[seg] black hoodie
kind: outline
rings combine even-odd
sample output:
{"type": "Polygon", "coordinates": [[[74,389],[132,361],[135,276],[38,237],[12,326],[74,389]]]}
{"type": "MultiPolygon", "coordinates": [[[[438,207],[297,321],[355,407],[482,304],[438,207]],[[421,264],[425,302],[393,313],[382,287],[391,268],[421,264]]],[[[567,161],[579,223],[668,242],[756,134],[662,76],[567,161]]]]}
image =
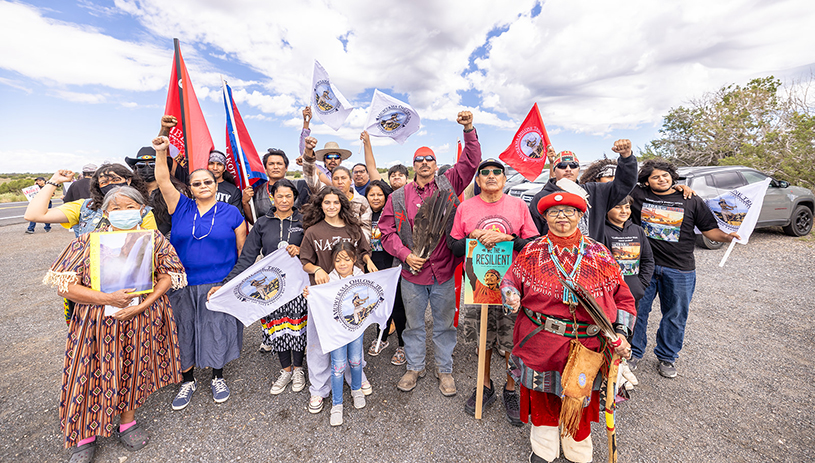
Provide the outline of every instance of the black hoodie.
{"type": "Polygon", "coordinates": [[[649,284],[654,271],[655,265],[653,254],[649,241],[644,231],[640,226],[636,225],[629,219],[624,223],[622,228],[618,227],[606,219],[605,223],[605,234],[602,243],[609,249],[621,268],[624,279],[637,303],[643,297],[645,289],[649,284]]]}
{"type": "Polygon", "coordinates": [[[304,235],[302,224],[302,214],[294,207],[292,215],[282,220],[274,216],[275,210],[273,206],[267,213],[259,218],[246,238],[242,251],[234,267],[221,284],[225,284],[255,263],[256,259],[261,253],[266,256],[277,250],[281,241],[285,241],[289,244],[300,246],[304,235]]]}
{"type": "MultiPolygon", "coordinates": [[[[633,189],[637,181],[637,159],[632,155],[626,158],[619,157],[617,163],[616,177],[612,182],[604,183],[593,182],[579,185],[590,195],[588,200],[590,207],[581,222],[580,227],[582,233],[586,234],[596,241],[603,242],[604,226],[607,212],[621,202],[633,189]],[[588,227],[584,225],[587,219],[588,227]]],[[[554,178],[551,178],[545,185],[543,189],[535,195],[529,206],[532,217],[539,232],[543,235],[548,232],[548,226],[546,220],[537,210],[538,202],[545,196],[563,190],[558,187],[554,178]]]]}

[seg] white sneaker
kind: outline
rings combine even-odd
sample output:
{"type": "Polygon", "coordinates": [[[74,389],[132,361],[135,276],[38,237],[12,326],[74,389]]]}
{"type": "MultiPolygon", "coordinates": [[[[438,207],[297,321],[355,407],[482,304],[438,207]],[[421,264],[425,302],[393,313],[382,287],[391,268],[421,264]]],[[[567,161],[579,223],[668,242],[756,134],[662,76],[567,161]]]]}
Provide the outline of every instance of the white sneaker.
{"type": "Polygon", "coordinates": [[[343,424],[343,407],[342,403],[337,405],[333,405],[330,412],[330,426],[339,426],[343,424]]]}
{"type": "Polygon", "coordinates": [[[277,395],[285,391],[287,385],[292,381],[293,372],[291,371],[281,370],[278,378],[273,384],[270,390],[270,394],[277,395]]]}
{"type": "Polygon", "coordinates": [[[292,386],[292,392],[296,393],[301,391],[305,388],[306,384],[305,373],[303,367],[293,367],[292,386]]]}
{"type": "Polygon", "coordinates": [[[366,380],[361,383],[361,389],[364,395],[371,395],[373,391],[372,386],[369,381],[366,380]]]}
{"type": "Polygon", "coordinates": [[[323,407],[324,398],[320,396],[311,396],[308,406],[308,411],[313,414],[320,413],[323,407]]]}
{"type": "Polygon", "coordinates": [[[365,407],[366,403],[365,396],[362,390],[350,391],[353,399],[355,409],[361,409],[365,407]]]}

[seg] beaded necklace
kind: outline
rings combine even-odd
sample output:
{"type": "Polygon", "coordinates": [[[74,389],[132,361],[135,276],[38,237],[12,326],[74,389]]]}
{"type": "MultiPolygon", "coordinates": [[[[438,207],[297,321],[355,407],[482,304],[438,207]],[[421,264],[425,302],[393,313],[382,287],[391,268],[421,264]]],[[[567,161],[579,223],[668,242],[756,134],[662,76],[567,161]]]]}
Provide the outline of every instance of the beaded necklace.
{"type": "MultiPolygon", "coordinates": [[[[554,251],[554,248],[549,237],[545,237],[548,248],[548,252],[552,261],[559,272],[569,282],[573,284],[575,283],[575,277],[579,274],[579,270],[582,260],[587,248],[585,238],[581,235],[577,257],[571,273],[567,273],[554,251]]],[[[578,305],[578,301],[575,295],[570,291],[564,287],[562,299],[563,303],[572,306],[578,305]]]]}
{"type": "Polygon", "coordinates": [[[194,216],[193,222],[192,233],[192,237],[197,240],[201,240],[207,237],[211,232],[213,228],[214,224],[215,217],[217,213],[217,204],[216,202],[212,216],[210,230],[203,236],[199,237],[195,236],[196,221],[199,214],[197,210],[194,216]]]}

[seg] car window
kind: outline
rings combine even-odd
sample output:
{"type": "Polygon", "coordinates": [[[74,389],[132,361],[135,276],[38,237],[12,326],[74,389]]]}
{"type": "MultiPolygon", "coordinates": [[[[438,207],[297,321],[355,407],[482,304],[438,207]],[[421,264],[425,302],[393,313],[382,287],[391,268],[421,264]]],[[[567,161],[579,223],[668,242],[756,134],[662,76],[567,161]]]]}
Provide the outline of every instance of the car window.
{"type": "Polygon", "coordinates": [[[725,190],[731,190],[746,185],[747,183],[741,175],[736,171],[729,171],[727,172],[713,173],[713,179],[717,188],[725,190]]]}
{"type": "Polygon", "coordinates": [[[546,171],[542,173],[533,181],[536,183],[540,183],[548,181],[549,176],[550,172],[546,171]]]}
{"type": "Polygon", "coordinates": [[[719,192],[715,189],[711,175],[707,175],[702,177],[697,177],[690,179],[690,188],[697,192],[697,194],[705,198],[718,196],[719,192]]]}
{"type": "Polygon", "coordinates": [[[759,172],[751,170],[742,170],[741,173],[749,184],[757,183],[766,180],[767,176],[759,172]]]}

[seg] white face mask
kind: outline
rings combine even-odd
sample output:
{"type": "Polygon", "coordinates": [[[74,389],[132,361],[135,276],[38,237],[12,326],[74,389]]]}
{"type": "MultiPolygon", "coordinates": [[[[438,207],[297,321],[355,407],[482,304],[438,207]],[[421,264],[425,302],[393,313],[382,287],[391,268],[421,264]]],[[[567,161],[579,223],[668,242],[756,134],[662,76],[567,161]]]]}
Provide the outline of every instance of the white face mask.
{"type": "Polygon", "coordinates": [[[108,219],[113,227],[122,230],[130,230],[141,224],[142,220],[140,209],[130,209],[128,210],[124,210],[112,211],[108,213],[108,219]]]}

